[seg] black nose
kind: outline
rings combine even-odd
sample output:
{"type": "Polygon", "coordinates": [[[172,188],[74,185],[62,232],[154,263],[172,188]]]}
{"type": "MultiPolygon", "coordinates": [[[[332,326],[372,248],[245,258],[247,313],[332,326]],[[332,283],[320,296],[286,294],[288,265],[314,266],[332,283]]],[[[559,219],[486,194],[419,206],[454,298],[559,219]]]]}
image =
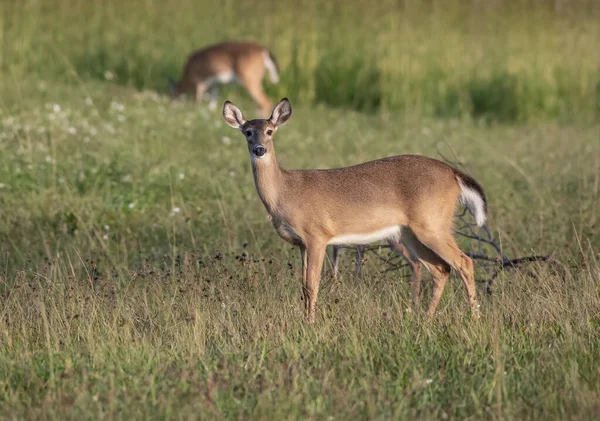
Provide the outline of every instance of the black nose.
{"type": "Polygon", "coordinates": [[[253,151],[255,155],[259,157],[263,156],[266,152],[266,148],[264,146],[258,145],[254,147],[253,151]]]}

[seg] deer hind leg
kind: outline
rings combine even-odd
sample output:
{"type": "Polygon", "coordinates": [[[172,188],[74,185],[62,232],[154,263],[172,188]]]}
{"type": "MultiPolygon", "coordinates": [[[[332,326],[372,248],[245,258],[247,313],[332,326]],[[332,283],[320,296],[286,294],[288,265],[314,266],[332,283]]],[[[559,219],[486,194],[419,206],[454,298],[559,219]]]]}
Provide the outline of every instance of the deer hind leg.
{"type": "Polygon", "coordinates": [[[389,245],[399,253],[407,262],[411,271],[411,296],[414,304],[418,305],[420,302],[420,295],[421,279],[422,265],[418,258],[402,243],[400,242],[389,240],[389,245]]]}
{"type": "MultiPolygon", "coordinates": [[[[451,266],[443,259],[417,238],[411,230],[405,229],[402,234],[402,241],[414,257],[412,259],[418,259],[432,275],[433,279],[433,283],[432,296],[426,313],[428,317],[433,317],[440,300],[451,271],[451,266]]],[[[416,291],[413,288],[413,293],[416,291]]]]}
{"type": "Polygon", "coordinates": [[[455,240],[449,231],[441,236],[434,234],[433,232],[418,228],[417,230],[413,230],[418,239],[453,268],[460,276],[467,290],[468,303],[471,309],[474,313],[478,312],[479,306],[476,294],[476,289],[474,275],[474,268],[472,260],[460,250],[455,240]]]}
{"type": "Polygon", "coordinates": [[[316,309],[316,304],[324,258],[325,257],[326,245],[316,244],[309,244],[301,246],[303,265],[303,290],[305,305],[305,318],[308,323],[314,322],[316,309]]]}
{"type": "Polygon", "coordinates": [[[245,76],[241,78],[241,82],[247,90],[253,99],[259,106],[261,110],[263,117],[268,118],[272,109],[272,104],[270,100],[264,92],[262,85],[262,75],[254,74],[251,76],[245,76]]]}

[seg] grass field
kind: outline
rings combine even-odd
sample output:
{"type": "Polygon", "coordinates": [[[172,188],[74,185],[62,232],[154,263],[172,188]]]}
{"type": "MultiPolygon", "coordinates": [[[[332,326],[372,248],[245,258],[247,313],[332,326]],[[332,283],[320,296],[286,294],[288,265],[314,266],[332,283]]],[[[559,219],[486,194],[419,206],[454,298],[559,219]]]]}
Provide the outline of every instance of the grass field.
{"type": "MultiPolygon", "coordinates": [[[[0,98],[0,418],[9,419],[593,419],[600,416],[600,162],[598,8],[593,2],[552,2],[520,13],[497,2],[482,11],[430,2],[430,10],[397,9],[388,1],[363,11],[355,3],[330,2],[321,12],[309,2],[300,2],[296,13],[280,3],[225,2],[218,10],[183,1],[175,10],[161,1],[126,2],[3,2],[0,98]],[[188,50],[218,39],[248,35],[273,46],[282,67],[282,83],[268,86],[271,97],[289,96],[295,109],[291,121],[276,134],[279,163],[288,168],[338,167],[403,152],[450,157],[483,184],[490,201],[490,227],[507,255],[552,254],[565,266],[560,272],[545,264],[532,264],[533,277],[515,270],[499,276],[490,296],[481,288],[482,318],[471,321],[461,281],[451,278],[434,321],[428,323],[410,301],[410,288],[403,273],[381,273],[382,265],[373,258],[365,262],[361,277],[353,278],[351,253],[344,254],[342,280],[323,279],[316,324],[303,324],[299,252],[279,240],[256,193],[244,138],[225,124],[218,111],[166,100],[161,94],[167,76],[175,76],[188,50]],[[478,113],[468,87],[480,78],[514,80],[480,86],[484,112],[478,113]],[[380,40],[372,52],[378,71],[369,71],[354,46],[380,40]],[[456,85],[458,101],[445,111],[438,99],[456,85]],[[401,49],[385,52],[381,45],[413,29],[422,31],[399,39],[401,49]],[[333,67],[348,59],[347,73],[333,67]],[[495,67],[495,60],[504,56],[506,67],[495,67]],[[436,29],[428,39],[417,36],[436,29]],[[365,25],[355,26],[362,12],[365,25]]],[[[240,89],[231,86],[221,94],[251,113],[254,106],[240,89]]]]}
{"type": "Polygon", "coordinates": [[[267,87],[272,96],[288,96],[304,103],[319,103],[365,111],[388,110],[423,116],[448,118],[471,117],[510,121],[549,119],[591,121],[600,118],[600,48],[600,4],[595,0],[490,0],[408,1],[380,0],[365,7],[361,1],[332,0],[322,4],[307,0],[296,1],[293,7],[281,1],[259,0],[230,1],[182,0],[175,6],[163,0],[107,0],[93,4],[83,0],[19,1],[3,0],[0,4],[2,8],[2,68],[4,77],[14,84],[26,77],[48,81],[57,79],[73,84],[89,79],[104,80],[108,74],[112,83],[143,89],[165,90],[167,77],[177,78],[188,52],[213,42],[235,39],[250,39],[262,42],[274,52],[284,71],[280,85],[267,87]]]}

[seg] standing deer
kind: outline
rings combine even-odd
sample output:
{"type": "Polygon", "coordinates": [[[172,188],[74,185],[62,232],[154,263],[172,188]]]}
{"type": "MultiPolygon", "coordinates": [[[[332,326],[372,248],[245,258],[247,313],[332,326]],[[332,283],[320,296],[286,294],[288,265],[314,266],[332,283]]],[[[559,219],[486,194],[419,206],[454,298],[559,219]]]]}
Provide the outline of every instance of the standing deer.
{"type": "Polygon", "coordinates": [[[246,136],[256,188],[276,230],[282,239],[300,247],[302,264],[305,317],[308,322],[314,322],[319,284],[327,245],[366,244],[384,239],[403,243],[410,251],[432,274],[434,282],[431,300],[426,314],[430,317],[434,315],[451,270],[457,270],[466,287],[469,305],[473,312],[478,310],[472,260],[461,251],[454,240],[452,226],[455,207],[459,198],[471,206],[478,226],[485,224],[487,209],[486,197],[480,184],[469,176],[441,161],[417,155],[398,155],[343,168],[319,170],[284,170],[278,166],[273,143],[273,136],[279,127],[287,122],[292,112],[290,102],[285,97],[276,105],[269,119],[246,120],[241,110],[229,101],[224,102],[223,115],[228,125],[241,131],[246,136]]]}
{"type": "Polygon", "coordinates": [[[206,47],[191,54],[188,58],[179,82],[170,81],[172,97],[176,98],[186,92],[193,92],[196,104],[201,101],[206,91],[209,91],[210,97],[209,108],[216,109],[217,85],[236,81],[242,84],[261,109],[266,117],[271,110],[272,104],[263,91],[262,82],[265,74],[268,70],[271,81],[276,84],[279,80],[278,67],[275,58],[269,50],[259,44],[248,42],[225,42],[206,47]]]}

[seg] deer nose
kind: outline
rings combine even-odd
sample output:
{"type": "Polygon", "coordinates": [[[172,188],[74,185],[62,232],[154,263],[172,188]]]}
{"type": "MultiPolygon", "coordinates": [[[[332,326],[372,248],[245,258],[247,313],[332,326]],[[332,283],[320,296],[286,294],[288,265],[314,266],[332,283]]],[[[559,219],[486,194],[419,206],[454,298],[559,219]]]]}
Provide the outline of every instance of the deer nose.
{"type": "Polygon", "coordinates": [[[266,149],[265,147],[261,145],[258,145],[254,147],[253,152],[256,156],[260,157],[264,155],[266,153],[266,149]]]}

